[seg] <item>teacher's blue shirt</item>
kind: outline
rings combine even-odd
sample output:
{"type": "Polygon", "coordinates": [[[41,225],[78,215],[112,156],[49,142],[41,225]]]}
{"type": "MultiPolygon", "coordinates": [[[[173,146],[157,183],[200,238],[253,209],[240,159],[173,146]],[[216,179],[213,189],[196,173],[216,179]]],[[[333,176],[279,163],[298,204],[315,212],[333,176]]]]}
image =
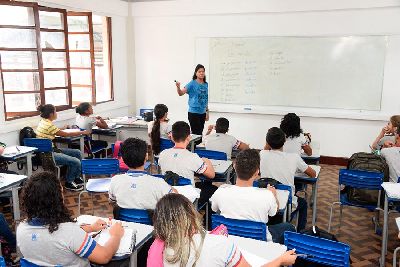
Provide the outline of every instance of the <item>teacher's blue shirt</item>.
{"type": "Polygon", "coordinates": [[[189,110],[187,110],[191,113],[195,113],[202,114],[206,113],[206,109],[208,102],[208,84],[209,83],[205,82],[202,84],[200,84],[195,80],[190,81],[185,87],[187,89],[187,93],[189,96],[188,104],[189,106],[189,110]]]}

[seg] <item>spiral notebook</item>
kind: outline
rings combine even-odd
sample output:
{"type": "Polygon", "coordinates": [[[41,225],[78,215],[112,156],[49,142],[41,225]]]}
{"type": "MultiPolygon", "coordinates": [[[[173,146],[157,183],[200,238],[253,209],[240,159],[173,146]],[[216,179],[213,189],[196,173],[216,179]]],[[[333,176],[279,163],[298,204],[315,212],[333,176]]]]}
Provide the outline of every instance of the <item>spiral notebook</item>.
{"type": "MultiPolygon", "coordinates": [[[[124,231],[124,235],[121,240],[120,243],[119,247],[115,255],[116,256],[120,256],[128,254],[131,254],[134,248],[136,241],[136,235],[137,231],[135,229],[125,228],[124,231]]],[[[103,246],[104,246],[107,241],[108,241],[110,237],[109,230],[105,229],[106,230],[102,230],[100,234],[97,243],[103,246]]]]}

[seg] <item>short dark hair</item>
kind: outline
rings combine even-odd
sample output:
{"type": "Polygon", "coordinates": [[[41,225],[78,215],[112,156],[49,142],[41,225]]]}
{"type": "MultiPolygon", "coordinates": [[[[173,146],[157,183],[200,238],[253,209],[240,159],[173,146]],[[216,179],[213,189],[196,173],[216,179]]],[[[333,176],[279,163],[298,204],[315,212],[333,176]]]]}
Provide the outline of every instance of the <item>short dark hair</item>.
{"type": "Polygon", "coordinates": [[[266,141],[269,146],[273,149],[280,149],[284,144],[286,140],[285,135],[285,134],[280,128],[276,127],[273,127],[269,129],[266,136],[266,141]]]}
{"type": "Polygon", "coordinates": [[[50,104],[44,104],[46,105],[41,105],[37,107],[37,109],[40,113],[40,115],[42,118],[49,119],[51,114],[55,112],[56,110],[54,105],[50,104]]]}
{"type": "Polygon", "coordinates": [[[176,121],[172,126],[172,133],[173,141],[176,142],[181,142],[185,140],[190,134],[190,128],[189,124],[183,121],[176,121]]]}
{"type": "Polygon", "coordinates": [[[260,156],[258,150],[254,149],[247,149],[242,151],[237,155],[235,165],[235,170],[237,174],[238,179],[244,180],[247,181],[259,170],[260,166],[260,156]]]}
{"type": "Polygon", "coordinates": [[[294,113],[288,113],[283,117],[281,121],[280,128],[285,133],[286,137],[290,137],[292,138],[299,137],[302,132],[303,132],[300,125],[300,117],[299,117],[294,113]]]}
{"type": "Polygon", "coordinates": [[[147,151],[147,143],[144,141],[140,139],[136,138],[127,138],[123,143],[121,147],[121,152],[122,158],[125,164],[130,168],[137,168],[143,166],[145,162],[147,151]]]}
{"type": "Polygon", "coordinates": [[[36,218],[40,220],[43,225],[47,226],[50,233],[57,231],[60,223],[71,222],[73,221],[71,214],[65,205],[63,199],[62,188],[59,180],[53,172],[41,171],[33,174],[27,181],[22,190],[21,202],[22,210],[24,213],[28,222],[29,222],[36,218]]]}
{"type": "Polygon", "coordinates": [[[223,117],[217,119],[215,129],[216,133],[221,133],[226,134],[224,133],[228,132],[229,126],[229,120],[223,117]]]}

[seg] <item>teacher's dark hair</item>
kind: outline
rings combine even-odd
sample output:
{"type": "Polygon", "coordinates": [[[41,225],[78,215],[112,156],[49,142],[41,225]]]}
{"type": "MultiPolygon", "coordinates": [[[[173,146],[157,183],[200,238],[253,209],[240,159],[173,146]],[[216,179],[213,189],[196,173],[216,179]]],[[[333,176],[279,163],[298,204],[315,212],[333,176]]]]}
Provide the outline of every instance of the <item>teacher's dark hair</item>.
{"type": "Polygon", "coordinates": [[[50,233],[57,231],[60,223],[71,222],[73,221],[70,212],[64,204],[63,200],[62,187],[59,180],[54,173],[46,171],[34,173],[27,181],[23,188],[21,200],[22,210],[26,215],[27,223],[37,219],[40,223],[47,227],[50,233]]]}
{"type": "MultiPolygon", "coordinates": [[[[203,65],[199,64],[195,67],[195,69],[192,79],[194,80],[198,79],[197,78],[196,74],[198,70],[202,68],[203,69],[205,70],[205,67],[203,65]]],[[[206,76],[204,76],[204,82],[206,82],[206,76]]]]}
{"type": "Polygon", "coordinates": [[[56,110],[54,105],[50,104],[44,104],[46,105],[41,105],[37,107],[37,109],[40,113],[40,116],[45,119],[49,119],[51,114],[55,112],[56,110]]]}
{"type": "Polygon", "coordinates": [[[161,138],[160,134],[161,120],[168,112],[168,108],[166,105],[162,104],[157,104],[154,108],[155,121],[154,122],[150,135],[152,149],[155,155],[158,155],[160,152],[160,146],[161,138]]]}

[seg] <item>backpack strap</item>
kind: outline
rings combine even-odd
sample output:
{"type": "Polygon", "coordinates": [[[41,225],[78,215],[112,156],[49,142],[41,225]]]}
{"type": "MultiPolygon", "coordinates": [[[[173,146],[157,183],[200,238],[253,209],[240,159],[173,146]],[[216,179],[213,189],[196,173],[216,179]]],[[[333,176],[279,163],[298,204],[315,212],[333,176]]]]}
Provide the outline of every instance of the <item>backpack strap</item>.
{"type": "Polygon", "coordinates": [[[114,158],[118,159],[119,157],[118,158],[120,148],[122,141],[116,141],[114,147],[113,158],[114,158]]]}

